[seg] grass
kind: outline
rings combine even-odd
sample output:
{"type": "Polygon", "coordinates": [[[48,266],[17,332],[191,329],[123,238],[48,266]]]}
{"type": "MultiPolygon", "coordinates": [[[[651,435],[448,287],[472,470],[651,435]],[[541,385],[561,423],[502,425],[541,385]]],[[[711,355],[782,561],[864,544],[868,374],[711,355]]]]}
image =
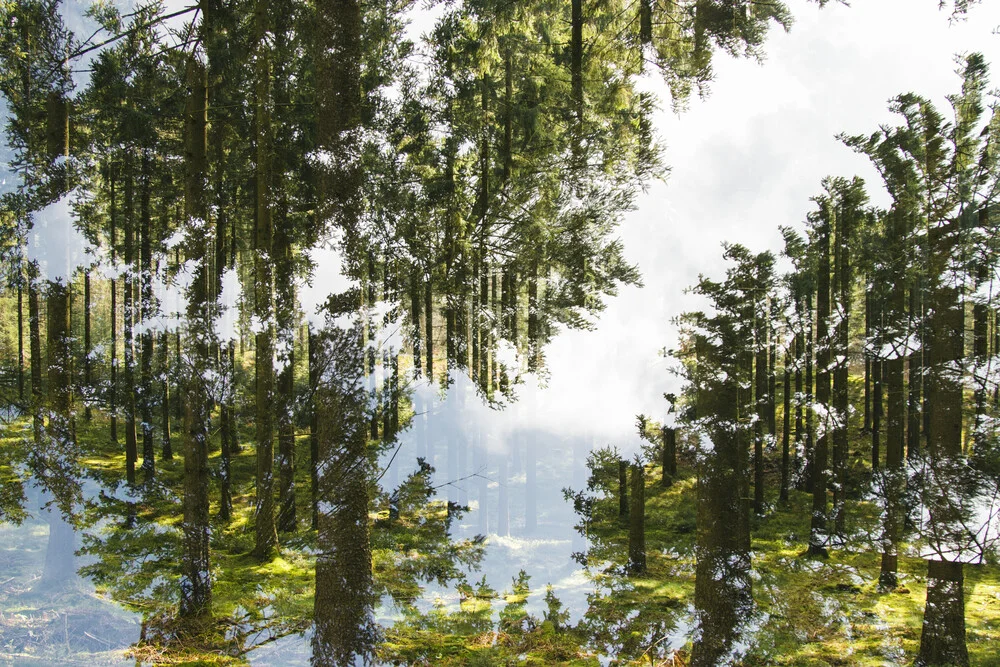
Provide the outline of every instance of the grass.
{"type": "MultiPolygon", "coordinates": [[[[616,470],[609,470],[603,493],[594,494],[586,529],[591,546],[581,557],[594,588],[582,617],[573,624],[551,591],[546,598],[548,610],[539,616],[526,613],[531,577],[525,576],[498,592],[488,582],[468,583],[462,571],[481,557],[482,545],[454,542],[447,536],[451,516],[445,503],[429,501],[420,478],[396,500],[401,515],[390,520],[387,497],[375,498],[371,513],[376,593],[391,598],[400,614],[385,631],[378,657],[389,664],[440,665],[599,665],[599,656],[614,656],[618,665],[684,665],[689,654],[695,579],[696,479],[690,467],[683,467],[670,488],[661,486],[658,466],[646,466],[646,574],[626,576],[627,528],[617,516],[616,470]],[[433,581],[457,588],[460,604],[421,610],[416,603],[424,584],[433,581]]],[[[30,588],[39,571],[47,533],[46,524],[28,519],[21,527],[0,526],[0,662],[71,658],[97,664],[121,658],[121,649],[106,649],[99,641],[116,633],[135,638],[137,627],[121,606],[145,617],[144,639],[128,649],[134,659],[161,664],[245,665],[244,653],[263,642],[307,630],[312,621],[315,536],[309,528],[308,468],[302,464],[297,471],[299,530],[281,537],[282,549],[264,563],[252,557],[255,459],[249,447],[232,460],[234,515],[228,523],[217,520],[218,505],[212,504],[213,621],[194,634],[176,627],[180,501],[183,465],[178,438],[173,461],[158,460],[156,483],[142,487],[134,502],[134,526],[123,521],[124,501],[88,505],[78,518],[96,538],[85,546],[97,561],[87,569],[99,586],[96,596],[79,587],[55,596],[33,596],[30,588]]],[[[900,587],[890,592],[879,591],[878,507],[861,496],[848,502],[847,539],[824,560],[804,559],[812,496],[794,489],[784,505],[771,493],[766,516],[753,518],[753,592],[757,607],[753,640],[742,662],[744,666],[894,665],[911,663],[919,646],[926,586],[926,562],[905,551],[899,561],[900,587]]],[[[996,565],[965,567],[966,624],[971,665],[1000,667],[1000,570],[996,565]]],[[[81,470],[108,493],[122,484],[124,453],[107,442],[107,423],[97,414],[91,423],[80,422],[81,470]]],[[[19,435],[6,433],[1,444],[7,452],[20,445],[19,435]]],[[[308,461],[308,439],[296,439],[298,461],[308,461]]],[[[772,492],[778,480],[773,468],[766,479],[772,492]]],[[[211,453],[213,466],[220,457],[217,444],[211,453]]],[[[863,479],[864,465],[858,465],[856,479],[863,479]]]]}

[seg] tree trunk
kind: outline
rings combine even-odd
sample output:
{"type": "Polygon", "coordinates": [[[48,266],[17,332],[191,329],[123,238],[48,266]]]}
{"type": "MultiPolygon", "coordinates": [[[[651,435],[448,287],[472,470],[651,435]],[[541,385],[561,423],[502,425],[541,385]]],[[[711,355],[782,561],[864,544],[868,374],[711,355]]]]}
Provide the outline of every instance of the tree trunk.
{"type": "Polygon", "coordinates": [[[964,579],[963,564],[932,560],[928,564],[927,595],[924,619],[922,628],[919,652],[914,667],[933,667],[944,665],[961,667],[970,665],[965,637],[964,596],[964,579]]]}
{"type": "Polygon", "coordinates": [[[136,465],[138,458],[138,449],[136,425],[136,388],[134,375],[135,363],[134,331],[135,317],[134,298],[135,294],[134,275],[135,270],[134,243],[134,177],[131,153],[127,153],[125,167],[126,173],[125,190],[124,253],[125,274],[123,292],[124,389],[124,414],[126,465],[127,482],[131,487],[136,485],[136,465]]]}
{"type": "Polygon", "coordinates": [[[149,149],[143,149],[141,171],[139,261],[140,265],[139,306],[139,314],[143,327],[140,342],[141,347],[140,368],[140,403],[143,450],[142,468],[144,476],[144,483],[149,484],[155,477],[155,449],[153,433],[153,383],[152,379],[153,333],[149,326],[153,311],[151,222],[150,202],[151,188],[151,158],[149,149]]]}
{"type": "Polygon", "coordinates": [[[169,335],[165,330],[161,335],[161,343],[159,361],[161,376],[161,403],[160,407],[161,413],[161,450],[163,460],[169,461],[173,459],[171,425],[170,421],[171,411],[170,407],[169,354],[169,335]]]}
{"type": "Polygon", "coordinates": [[[652,43],[653,35],[652,0],[640,0],[639,19],[639,29],[640,43],[643,45],[648,45],[652,43]]]}
{"type": "MultiPolygon", "coordinates": [[[[118,398],[119,394],[118,379],[118,310],[117,303],[118,281],[112,277],[110,284],[110,382],[108,393],[108,408],[110,423],[110,440],[117,450],[118,443],[118,398]]],[[[114,165],[109,164],[107,168],[109,187],[109,216],[110,230],[109,247],[111,263],[114,267],[116,262],[117,246],[117,200],[115,194],[116,170],[114,165]]]]}
{"type": "MultiPolygon", "coordinates": [[[[919,455],[922,420],[922,398],[924,381],[923,374],[923,364],[924,348],[922,344],[908,356],[908,359],[907,424],[906,433],[906,448],[907,458],[913,458],[919,455]]],[[[922,322],[922,297],[921,280],[918,275],[913,280],[909,290],[909,309],[910,331],[920,335],[923,329],[922,322]]]]}
{"type": "Polygon", "coordinates": [[[255,542],[252,555],[261,560],[268,558],[277,546],[274,500],[274,452],[273,405],[274,395],[273,348],[272,237],[271,166],[272,136],[270,103],[270,47],[267,38],[269,27],[269,0],[256,0],[254,17],[256,34],[255,82],[256,188],[256,214],[254,272],[254,314],[262,327],[255,335],[255,425],[256,459],[255,542]]]}
{"type": "Polygon", "coordinates": [[[836,268],[837,318],[834,334],[835,339],[833,385],[834,430],[833,435],[833,516],[834,530],[842,539],[846,533],[846,500],[848,489],[848,437],[849,403],[848,378],[849,368],[849,327],[851,311],[851,291],[853,284],[853,275],[851,263],[850,240],[853,234],[854,217],[857,213],[851,191],[839,194],[836,221],[836,268]]]}
{"type": "Polygon", "coordinates": [[[946,562],[946,556],[953,547],[956,528],[966,531],[961,517],[955,517],[954,500],[949,494],[959,494],[962,480],[953,477],[962,475],[963,386],[961,377],[954,372],[954,366],[961,363],[964,353],[964,310],[959,291],[947,277],[948,266],[953,260],[960,230],[956,221],[931,229],[930,238],[932,257],[929,276],[933,286],[928,293],[928,321],[926,329],[928,371],[925,384],[929,421],[928,448],[931,464],[929,471],[927,509],[930,521],[926,528],[929,545],[937,554],[928,561],[927,597],[917,665],[935,665],[946,664],[964,667],[969,664],[965,632],[964,607],[964,578],[962,562],[946,562]]]}
{"type": "Polygon", "coordinates": [[[739,347],[747,345],[735,332],[725,331],[718,347],[712,345],[702,336],[696,338],[698,369],[696,403],[699,417],[708,421],[709,436],[714,446],[699,457],[697,492],[697,515],[695,605],[696,627],[690,661],[692,667],[713,667],[731,662],[730,657],[740,639],[740,627],[753,611],[752,583],[750,577],[750,540],[746,440],[739,432],[745,428],[740,424],[742,408],[750,406],[751,401],[741,401],[740,381],[750,383],[750,363],[740,359],[739,347]]]}
{"type": "MultiPolygon", "coordinates": [[[[210,399],[205,376],[210,371],[211,311],[208,304],[209,284],[209,261],[202,235],[207,211],[205,196],[208,92],[206,69],[193,53],[186,61],[187,96],[184,120],[185,160],[184,190],[185,216],[189,230],[186,242],[186,256],[196,264],[189,291],[187,311],[189,366],[181,374],[185,379],[184,404],[184,485],[182,529],[183,543],[180,616],[193,622],[211,616],[212,591],[209,546],[209,472],[208,457],[210,422],[210,399]]],[[[211,14],[206,11],[205,24],[211,26],[211,14]]]]}
{"type": "Polygon", "coordinates": [[[629,516],[628,482],[627,474],[628,470],[628,463],[623,459],[619,459],[618,467],[619,510],[618,515],[620,520],[624,520],[629,516]]]}
{"type": "Polygon", "coordinates": [[[786,351],[784,363],[783,382],[783,419],[781,465],[781,477],[779,495],[779,500],[783,503],[788,502],[789,482],[790,450],[791,404],[791,363],[792,355],[786,351]]]}
{"type": "Polygon", "coordinates": [[[809,292],[806,296],[806,312],[805,357],[804,361],[805,369],[805,447],[804,451],[805,465],[803,472],[804,490],[813,493],[813,463],[815,444],[815,432],[813,424],[814,408],[814,344],[813,293],[809,292]]]}
{"type": "MultiPolygon", "coordinates": [[[[91,320],[92,295],[90,269],[87,267],[84,274],[84,340],[83,359],[84,373],[82,394],[84,398],[84,416],[87,423],[92,420],[91,394],[92,390],[92,361],[91,357],[92,351],[91,320]]],[[[19,293],[19,329],[20,333],[20,290],[19,293]]]]}
{"type": "Polygon", "coordinates": [[[868,433],[871,428],[871,391],[873,356],[868,350],[868,343],[871,339],[872,333],[872,301],[871,286],[867,284],[867,276],[866,279],[865,302],[865,325],[864,338],[865,344],[864,361],[865,365],[864,370],[864,403],[863,422],[862,433],[868,433]]]}
{"type": "Polygon", "coordinates": [[[671,427],[664,427],[662,431],[663,438],[662,459],[662,486],[666,488],[672,485],[672,482],[677,473],[676,450],[676,429],[671,427]]]}
{"type": "MultiPolygon", "coordinates": [[[[71,293],[72,275],[51,276],[46,288],[47,332],[46,330],[48,424],[45,433],[47,437],[36,455],[43,459],[44,478],[76,461],[79,455],[76,449],[71,314],[71,293]]],[[[58,159],[69,157],[69,103],[57,92],[52,92],[48,99],[47,135],[49,160],[55,165],[58,159]]],[[[55,196],[68,196],[68,180],[66,172],[68,165],[57,167],[53,185],[55,196]]],[[[72,503],[66,498],[59,498],[64,513],[68,515],[72,503]]],[[[60,538],[58,525],[50,534],[50,541],[60,538]]],[[[50,489],[58,495],[60,490],[54,487],[50,489]]]]}
{"type": "Polygon", "coordinates": [[[766,336],[766,326],[763,315],[759,313],[755,336],[756,352],[754,362],[756,420],[754,424],[754,487],[753,510],[755,515],[760,516],[764,514],[764,445],[767,414],[768,391],[767,370],[768,366],[766,336]]]}
{"type": "Polygon", "coordinates": [[[816,389],[816,402],[823,414],[820,434],[815,445],[811,462],[813,502],[808,553],[812,556],[827,556],[827,488],[829,457],[829,442],[832,434],[830,369],[831,365],[831,338],[828,327],[831,314],[830,291],[830,203],[824,201],[818,233],[817,247],[818,257],[816,333],[817,356],[816,389]]]}
{"type": "Polygon", "coordinates": [[[645,474],[644,467],[639,464],[631,464],[631,502],[629,512],[629,573],[634,574],[644,574],[646,570],[645,532],[644,523],[645,499],[645,474]]]}

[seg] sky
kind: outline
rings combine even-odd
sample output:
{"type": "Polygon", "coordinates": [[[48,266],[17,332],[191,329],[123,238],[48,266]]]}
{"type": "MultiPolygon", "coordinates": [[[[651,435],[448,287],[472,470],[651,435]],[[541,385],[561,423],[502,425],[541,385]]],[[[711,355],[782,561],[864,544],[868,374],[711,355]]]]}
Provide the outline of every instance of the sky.
{"type": "MultiPolygon", "coordinates": [[[[837,141],[836,134],[871,134],[882,124],[898,122],[888,110],[889,98],[911,91],[930,99],[949,118],[951,113],[945,95],[958,91],[955,55],[979,51],[1000,70],[1000,3],[986,2],[973,8],[964,22],[951,22],[948,10],[939,10],[937,0],[853,0],[850,7],[832,3],[821,9],[812,3],[788,2],[796,20],[790,31],[771,29],[764,63],[718,55],[713,63],[716,75],[706,99],[693,99],[686,111],[676,115],[666,103],[655,119],[671,171],[664,182],[653,183],[620,228],[627,258],[641,268],[644,288],[627,288],[610,300],[594,331],[569,331],[556,336],[546,353],[551,378],[545,390],[523,392],[540,427],[556,430],[587,430],[626,449],[637,445],[634,416],[641,412],[659,420],[665,417],[664,391],[677,391],[681,380],[667,371],[670,363],[658,353],[676,345],[676,330],[670,321],[680,313],[698,307],[694,297],[683,293],[701,274],[721,278],[726,267],[721,257],[723,241],[742,243],[755,252],[782,249],[779,225],[801,226],[825,175],[865,178],[873,204],[886,205],[889,199],[869,161],[837,141]]],[[[661,82],[646,80],[643,84],[666,98],[661,82]]]]}

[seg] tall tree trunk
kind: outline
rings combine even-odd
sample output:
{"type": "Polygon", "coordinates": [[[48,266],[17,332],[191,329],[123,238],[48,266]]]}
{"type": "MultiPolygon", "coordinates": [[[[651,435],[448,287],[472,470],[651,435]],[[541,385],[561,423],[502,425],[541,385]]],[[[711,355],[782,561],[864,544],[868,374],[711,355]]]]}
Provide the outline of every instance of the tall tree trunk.
{"type": "MultiPolygon", "coordinates": [[[[209,471],[208,458],[211,400],[206,382],[211,363],[211,310],[208,303],[209,285],[209,262],[202,236],[207,212],[205,193],[208,102],[207,72],[204,66],[193,53],[186,62],[187,96],[184,121],[185,159],[184,192],[185,216],[189,230],[186,242],[186,256],[194,262],[195,268],[188,296],[188,366],[182,374],[185,379],[184,404],[184,449],[183,544],[180,616],[192,622],[211,616],[212,591],[209,546],[209,471]]],[[[203,29],[211,29],[215,3],[204,2],[205,13],[203,29]]]]}
{"type": "MultiPolygon", "coordinates": [[[[45,432],[48,437],[38,454],[45,459],[43,479],[57,469],[70,464],[79,457],[76,447],[71,316],[71,293],[72,275],[50,276],[46,290],[47,329],[46,333],[48,426],[45,432]]],[[[58,160],[69,158],[69,104],[61,93],[54,91],[49,95],[47,125],[48,157],[53,166],[58,160]]],[[[59,197],[68,196],[68,163],[58,167],[53,184],[54,194],[59,197]]],[[[63,513],[68,514],[70,504],[63,499],[63,513]]],[[[58,530],[50,531],[50,540],[58,539],[58,530]]],[[[53,487],[52,491],[58,495],[58,490],[53,487]]]]}
{"type": "MultiPolygon", "coordinates": [[[[369,495],[367,473],[366,395],[363,389],[364,355],[357,346],[361,333],[355,329],[335,339],[346,349],[335,356],[339,378],[320,378],[316,393],[318,422],[318,484],[320,505],[332,509],[318,513],[320,554],[317,559],[315,605],[316,631],[313,637],[313,664],[319,666],[368,663],[375,646],[373,581],[368,518],[369,495]]],[[[317,148],[333,155],[349,155],[356,151],[361,121],[361,77],[362,29],[361,10],[357,0],[322,0],[317,3],[315,36],[316,80],[317,148]]],[[[335,221],[343,232],[348,257],[361,252],[358,226],[361,214],[359,197],[364,176],[358,161],[344,159],[340,164],[327,166],[321,170],[318,192],[319,225],[323,226],[335,221]]]]}
{"type": "Polygon", "coordinates": [[[153,383],[152,379],[153,333],[150,327],[153,312],[151,222],[150,200],[151,194],[151,158],[149,149],[142,150],[140,209],[140,238],[139,247],[140,279],[139,292],[140,296],[139,313],[142,322],[140,372],[140,404],[143,447],[143,458],[142,467],[145,483],[149,484],[155,478],[155,449],[153,433],[153,383]]]}
{"type": "Polygon", "coordinates": [[[752,401],[741,399],[740,381],[750,383],[752,363],[737,349],[747,344],[735,332],[724,330],[720,345],[714,346],[702,335],[695,338],[698,364],[696,404],[699,417],[707,421],[708,434],[714,446],[698,458],[695,611],[697,627],[689,664],[695,667],[712,667],[726,663],[740,640],[740,627],[753,611],[752,583],[749,575],[750,569],[749,484],[746,440],[739,431],[746,429],[741,424],[742,411],[750,408],[752,401]]]}
{"type": "Polygon", "coordinates": [[[319,483],[318,477],[319,463],[319,443],[318,404],[315,397],[319,381],[318,343],[310,325],[307,335],[307,352],[309,387],[309,399],[308,404],[309,416],[310,482],[311,526],[312,530],[318,530],[319,483]]]}
{"type": "Polygon", "coordinates": [[[42,379],[41,343],[38,265],[34,262],[29,262],[27,269],[28,276],[27,280],[29,315],[29,347],[31,382],[31,407],[33,426],[33,438],[35,446],[41,449],[44,429],[45,397],[43,390],[42,379]]]}
{"type": "Polygon", "coordinates": [[[811,462],[813,502],[808,553],[813,556],[826,556],[827,530],[827,494],[829,455],[829,444],[833,428],[831,417],[831,389],[830,376],[832,341],[829,332],[829,323],[831,314],[830,291],[830,203],[823,204],[818,232],[817,248],[818,258],[816,333],[817,358],[816,387],[816,402],[823,414],[820,434],[815,445],[811,462]]]}
{"type": "Polygon", "coordinates": [[[254,313],[261,327],[255,336],[255,387],[256,492],[254,557],[261,559],[269,557],[277,546],[274,500],[274,437],[273,420],[274,381],[273,362],[274,346],[272,275],[272,202],[271,183],[272,141],[270,89],[269,0],[256,0],[255,7],[256,52],[255,65],[256,204],[256,221],[254,267],[254,313]]]}
{"type": "Polygon", "coordinates": [[[868,278],[866,275],[865,307],[864,339],[865,343],[864,362],[864,408],[862,433],[869,433],[871,426],[871,391],[873,356],[868,349],[868,343],[871,339],[872,333],[872,300],[871,287],[868,283],[868,278]]]}
{"type": "MultiPolygon", "coordinates": [[[[924,345],[922,344],[908,356],[909,372],[908,377],[907,410],[906,447],[907,458],[914,458],[919,454],[922,422],[922,399],[924,381],[923,374],[924,345]]],[[[909,309],[910,331],[922,338],[922,282],[920,276],[916,276],[912,280],[909,291],[909,309]]]]}
{"type": "MultiPolygon", "coordinates": [[[[84,274],[84,340],[83,359],[84,373],[82,393],[84,397],[84,416],[87,423],[92,420],[91,394],[92,390],[92,354],[93,348],[92,344],[91,327],[92,295],[90,268],[86,267],[84,274]]],[[[20,309],[19,311],[19,333],[20,331],[20,309]]],[[[20,307],[20,289],[19,291],[19,309],[20,307]]]]}
{"type": "Polygon", "coordinates": [[[842,537],[846,534],[846,500],[848,489],[848,438],[849,402],[848,378],[849,368],[849,327],[851,311],[851,290],[853,286],[853,273],[851,263],[850,240],[853,234],[854,217],[857,213],[850,191],[839,195],[836,220],[836,267],[837,319],[834,333],[835,339],[833,386],[834,427],[833,436],[833,520],[835,533],[842,537]]]}
{"type": "Polygon", "coordinates": [[[805,357],[804,361],[805,369],[805,467],[803,472],[804,490],[813,493],[813,462],[815,446],[815,431],[813,423],[814,409],[814,350],[815,346],[814,337],[813,291],[806,294],[806,326],[805,357]]]}
{"type": "Polygon", "coordinates": [[[791,407],[791,360],[793,355],[786,351],[784,363],[783,380],[783,417],[780,488],[779,493],[779,500],[783,503],[788,502],[789,482],[790,449],[791,407]]]}
{"type": "Polygon", "coordinates": [[[136,418],[135,350],[134,341],[135,311],[135,285],[134,281],[135,267],[134,234],[134,174],[131,149],[127,149],[125,167],[126,175],[125,188],[124,253],[125,273],[123,291],[124,391],[126,469],[127,481],[130,486],[136,486],[136,465],[138,457],[136,418]]]}
{"type": "Polygon", "coordinates": [[[24,398],[25,377],[24,356],[24,319],[23,315],[24,307],[23,303],[24,283],[24,275],[22,270],[18,268],[17,296],[17,300],[18,362],[18,398],[23,404],[24,398]]]}
{"type": "MultiPolygon", "coordinates": [[[[289,203],[285,191],[286,185],[283,174],[288,170],[287,150],[282,149],[276,154],[279,191],[277,203],[277,222],[274,232],[275,289],[276,305],[276,327],[279,344],[279,358],[282,368],[277,379],[277,392],[274,400],[279,448],[279,503],[277,527],[280,532],[292,532],[297,526],[295,472],[294,374],[295,366],[296,300],[293,249],[291,222],[288,218],[289,203]]],[[[278,73],[275,89],[275,103],[284,109],[289,103],[287,75],[283,71],[278,73]]],[[[282,24],[277,44],[280,53],[287,50],[284,37],[288,28],[282,24]]]]}
{"type": "Polygon", "coordinates": [[[872,360],[873,395],[872,416],[871,447],[871,463],[873,471],[878,470],[880,465],[881,447],[882,417],[884,413],[884,400],[883,379],[885,363],[879,356],[872,360]]]}
{"type": "MultiPolygon", "coordinates": [[[[108,392],[108,407],[110,423],[110,436],[111,442],[117,450],[118,440],[118,399],[119,395],[118,376],[118,309],[117,305],[118,281],[112,277],[110,285],[110,384],[108,392]]],[[[115,265],[117,257],[117,201],[115,189],[117,171],[114,164],[108,163],[107,168],[109,191],[109,216],[110,230],[109,247],[111,264],[115,265]]]]}
{"type": "Polygon", "coordinates": [[[762,304],[758,302],[756,306],[757,314],[755,337],[754,380],[755,388],[754,394],[756,417],[754,424],[754,489],[753,508],[754,514],[759,516],[764,514],[764,441],[767,436],[765,432],[767,420],[768,388],[768,360],[766,336],[766,323],[762,304]]]}
{"type": "Polygon", "coordinates": [[[931,229],[929,242],[932,254],[929,276],[932,286],[928,293],[928,325],[926,329],[928,371],[925,385],[929,418],[928,453],[930,460],[927,500],[930,522],[928,526],[928,542],[935,555],[928,561],[927,594],[919,652],[915,664],[921,667],[946,664],[967,667],[969,663],[965,632],[963,563],[948,560],[954,541],[952,535],[962,520],[954,515],[954,499],[949,495],[959,493],[964,466],[962,459],[963,399],[963,380],[954,370],[954,366],[961,363],[964,352],[964,310],[959,291],[947,277],[948,266],[953,262],[960,230],[957,220],[931,229]]]}
{"type": "MultiPolygon", "coordinates": [[[[797,319],[800,328],[795,337],[794,347],[795,353],[795,438],[794,461],[793,469],[796,475],[800,475],[800,452],[804,452],[804,420],[803,407],[805,400],[803,382],[803,367],[807,362],[805,356],[805,336],[801,329],[803,325],[801,313],[797,313],[797,319]]],[[[796,479],[796,488],[801,488],[801,479],[796,479]]]]}
{"type": "MultiPolygon", "coordinates": [[[[974,456],[985,454],[989,439],[985,424],[987,397],[987,386],[986,373],[989,350],[989,307],[986,303],[975,300],[973,307],[973,367],[975,371],[974,407],[975,413],[973,428],[974,456]]],[[[976,288],[986,284],[989,278],[989,266],[985,261],[979,260],[976,269],[976,288]]],[[[989,224],[989,208],[983,205],[978,214],[978,224],[980,229],[985,231],[989,224]]]]}

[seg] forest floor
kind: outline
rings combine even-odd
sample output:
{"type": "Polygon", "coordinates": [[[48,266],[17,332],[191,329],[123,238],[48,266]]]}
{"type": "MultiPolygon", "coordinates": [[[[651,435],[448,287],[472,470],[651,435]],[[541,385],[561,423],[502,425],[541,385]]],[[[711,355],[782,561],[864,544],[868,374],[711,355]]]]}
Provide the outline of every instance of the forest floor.
{"type": "MultiPolygon", "coordinates": [[[[176,558],[168,528],[176,525],[183,460],[158,461],[156,484],[149,486],[134,511],[149,531],[112,525],[114,512],[91,508],[90,526],[100,526],[101,540],[84,544],[85,572],[99,582],[97,592],[83,583],[55,595],[33,591],[43,563],[47,525],[31,518],[19,527],[0,523],[0,665],[63,664],[247,664],[243,651],[308,631],[312,610],[314,536],[308,529],[308,492],[299,492],[300,531],[284,536],[282,551],[263,564],[249,557],[254,457],[246,447],[233,462],[235,516],[227,526],[216,522],[212,534],[216,616],[225,620],[203,639],[162,644],[168,634],[176,558]],[[139,621],[111,599],[133,612],[146,612],[146,641],[128,647],[140,634],[139,621]]],[[[498,592],[498,582],[455,580],[461,604],[420,611],[414,606],[385,631],[378,658],[385,664],[446,665],[685,665],[689,650],[694,596],[695,478],[685,465],[671,487],[662,487],[658,466],[646,466],[646,574],[627,576],[627,526],[619,518],[617,497],[596,497],[588,527],[589,550],[579,556],[594,587],[587,610],[574,610],[575,623],[552,591],[531,591],[528,574],[498,592]],[[544,596],[544,613],[528,613],[526,601],[544,596]]],[[[862,497],[849,501],[845,537],[823,560],[804,557],[812,496],[793,489],[787,504],[778,504],[774,492],[766,515],[754,518],[752,528],[752,586],[757,612],[746,621],[750,636],[741,666],[910,665],[918,649],[926,590],[926,562],[907,550],[899,559],[900,586],[886,593],[879,590],[878,508],[862,497]]],[[[971,665],[1000,667],[1000,565],[990,564],[965,566],[965,613],[971,665]]],[[[124,456],[108,444],[102,421],[80,428],[85,476],[105,489],[123,476],[124,456]]],[[[387,564],[392,547],[375,548],[377,586],[381,594],[420,589],[387,564]]],[[[426,531],[443,526],[446,508],[431,502],[417,527],[426,531]]],[[[425,558],[444,558],[442,542],[429,541],[425,558]]],[[[308,461],[308,442],[298,438],[299,461],[308,461]]],[[[304,465],[298,489],[309,489],[304,465]]],[[[10,432],[0,446],[15,446],[10,432]]],[[[770,470],[767,482],[776,484],[776,470],[770,470]]]]}

